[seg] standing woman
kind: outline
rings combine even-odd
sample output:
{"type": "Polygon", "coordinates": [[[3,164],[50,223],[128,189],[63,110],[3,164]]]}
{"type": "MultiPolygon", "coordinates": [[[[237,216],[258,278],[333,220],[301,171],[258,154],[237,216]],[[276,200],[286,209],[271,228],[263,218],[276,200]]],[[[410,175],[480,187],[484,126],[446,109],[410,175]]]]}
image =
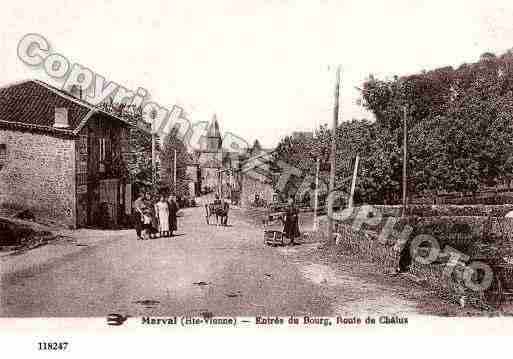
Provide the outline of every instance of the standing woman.
{"type": "Polygon", "coordinates": [[[143,193],[141,193],[138,198],[134,202],[132,208],[132,217],[133,225],[136,231],[137,239],[137,240],[141,240],[142,239],[141,235],[143,222],[142,223],[142,218],[144,214],[143,211],[145,207],[145,197],[143,193]]]}
{"type": "Polygon", "coordinates": [[[169,236],[170,234],[169,218],[170,212],[168,203],[163,195],[161,195],[158,202],[155,205],[155,210],[156,216],[158,220],[158,229],[160,233],[160,237],[169,236]]]}
{"type": "Polygon", "coordinates": [[[179,209],[178,205],[176,201],[176,197],[174,195],[170,195],[168,199],[169,211],[169,224],[170,236],[174,235],[172,234],[174,233],[172,232],[177,230],[177,213],[179,209]]]}
{"type": "Polygon", "coordinates": [[[290,239],[290,244],[293,245],[295,244],[294,240],[300,236],[299,226],[298,222],[299,212],[297,208],[294,204],[293,198],[289,198],[284,220],[284,227],[283,231],[286,237],[290,239]]]}
{"type": "Polygon", "coordinates": [[[154,239],[158,230],[158,222],[156,217],[155,206],[154,206],[151,194],[148,191],[146,194],[146,198],[145,205],[146,203],[147,215],[151,218],[151,222],[148,227],[150,231],[150,233],[149,237],[154,239]]]}

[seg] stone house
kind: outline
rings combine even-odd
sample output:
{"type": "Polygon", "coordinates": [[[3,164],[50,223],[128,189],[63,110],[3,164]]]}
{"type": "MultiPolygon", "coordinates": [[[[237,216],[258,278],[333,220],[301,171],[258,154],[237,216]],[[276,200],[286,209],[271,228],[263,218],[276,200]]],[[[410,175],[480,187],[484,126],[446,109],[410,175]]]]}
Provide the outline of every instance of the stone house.
{"type": "Polygon", "coordinates": [[[187,171],[193,182],[192,186],[195,190],[196,196],[209,190],[214,191],[224,198],[230,198],[232,202],[246,206],[252,205],[256,196],[267,203],[273,202],[276,197],[272,187],[272,174],[263,167],[259,160],[270,154],[272,150],[263,149],[258,140],[255,141],[252,147],[246,149],[243,153],[233,152],[223,147],[223,142],[218,121],[214,115],[200,143],[200,149],[193,151],[193,160],[188,166],[187,171]]]}
{"type": "Polygon", "coordinates": [[[200,148],[195,154],[200,170],[200,187],[202,191],[215,190],[217,189],[220,183],[220,172],[222,168],[222,158],[223,154],[222,143],[222,139],[218,122],[216,116],[214,115],[207,129],[206,135],[201,139],[200,148]]]}
{"type": "Polygon", "coordinates": [[[95,107],[83,100],[38,80],[28,80],[0,88],[0,205],[12,205],[32,211],[37,218],[71,228],[90,226],[115,227],[124,221],[131,210],[131,190],[126,163],[128,152],[128,137],[130,124],[123,119],[95,107]]]}
{"type": "Polygon", "coordinates": [[[258,198],[261,203],[268,204],[278,201],[277,195],[273,188],[273,177],[277,174],[272,171],[272,150],[263,149],[257,139],[248,152],[248,157],[241,165],[238,175],[240,183],[240,187],[241,191],[240,198],[242,206],[246,207],[256,205],[255,200],[258,198]]]}
{"type": "Polygon", "coordinates": [[[241,205],[244,207],[254,206],[257,198],[267,205],[277,201],[277,197],[272,185],[272,178],[265,174],[257,171],[242,174],[242,182],[241,186],[242,190],[241,195],[241,205]]]}

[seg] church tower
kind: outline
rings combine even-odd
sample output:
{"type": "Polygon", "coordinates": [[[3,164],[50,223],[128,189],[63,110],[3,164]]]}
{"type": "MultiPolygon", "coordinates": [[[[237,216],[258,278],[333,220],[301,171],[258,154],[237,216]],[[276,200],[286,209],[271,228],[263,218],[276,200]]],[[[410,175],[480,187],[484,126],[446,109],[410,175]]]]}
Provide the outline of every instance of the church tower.
{"type": "Polygon", "coordinates": [[[220,132],[219,125],[215,113],[207,130],[206,139],[206,152],[217,152],[221,150],[222,146],[222,140],[220,132]]]}

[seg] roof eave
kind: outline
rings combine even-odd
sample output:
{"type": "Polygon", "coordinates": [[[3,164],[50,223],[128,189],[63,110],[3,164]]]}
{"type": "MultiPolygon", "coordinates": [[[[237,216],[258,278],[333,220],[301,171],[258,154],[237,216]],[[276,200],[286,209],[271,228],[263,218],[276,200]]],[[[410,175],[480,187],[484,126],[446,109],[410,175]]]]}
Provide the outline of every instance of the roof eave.
{"type": "Polygon", "coordinates": [[[52,127],[37,125],[18,122],[6,121],[0,120],[0,128],[11,130],[17,130],[33,132],[37,132],[54,135],[72,137],[76,137],[74,131],[66,129],[59,129],[52,127]]]}

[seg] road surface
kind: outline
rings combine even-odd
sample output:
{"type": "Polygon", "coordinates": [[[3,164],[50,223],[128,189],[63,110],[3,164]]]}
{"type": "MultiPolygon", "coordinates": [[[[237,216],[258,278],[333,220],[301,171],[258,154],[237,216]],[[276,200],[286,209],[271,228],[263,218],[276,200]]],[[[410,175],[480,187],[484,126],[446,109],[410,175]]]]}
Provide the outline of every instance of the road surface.
{"type": "MultiPolygon", "coordinates": [[[[264,246],[262,229],[244,218],[236,209],[231,212],[229,227],[219,227],[205,224],[203,208],[183,209],[183,217],[179,217],[179,230],[176,237],[137,241],[133,231],[121,231],[109,239],[95,242],[87,246],[80,243],[58,243],[46,246],[46,250],[59,250],[59,246],[73,246],[79,249],[56,260],[4,273],[2,284],[0,317],[104,317],[111,312],[134,316],[169,316],[200,315],[207,312],[215,316],[302,315],[326,316],[364,314],[412,315],[418,312],[418,303],[414,298],[405,296],[381,283],[370,281],[326,264],[306,259],[309,252],[315,251],[316,243],[282,248],[264,246]]],[[[38,253],[37,249],[8,260],[27,261],[38,253]]]]}

